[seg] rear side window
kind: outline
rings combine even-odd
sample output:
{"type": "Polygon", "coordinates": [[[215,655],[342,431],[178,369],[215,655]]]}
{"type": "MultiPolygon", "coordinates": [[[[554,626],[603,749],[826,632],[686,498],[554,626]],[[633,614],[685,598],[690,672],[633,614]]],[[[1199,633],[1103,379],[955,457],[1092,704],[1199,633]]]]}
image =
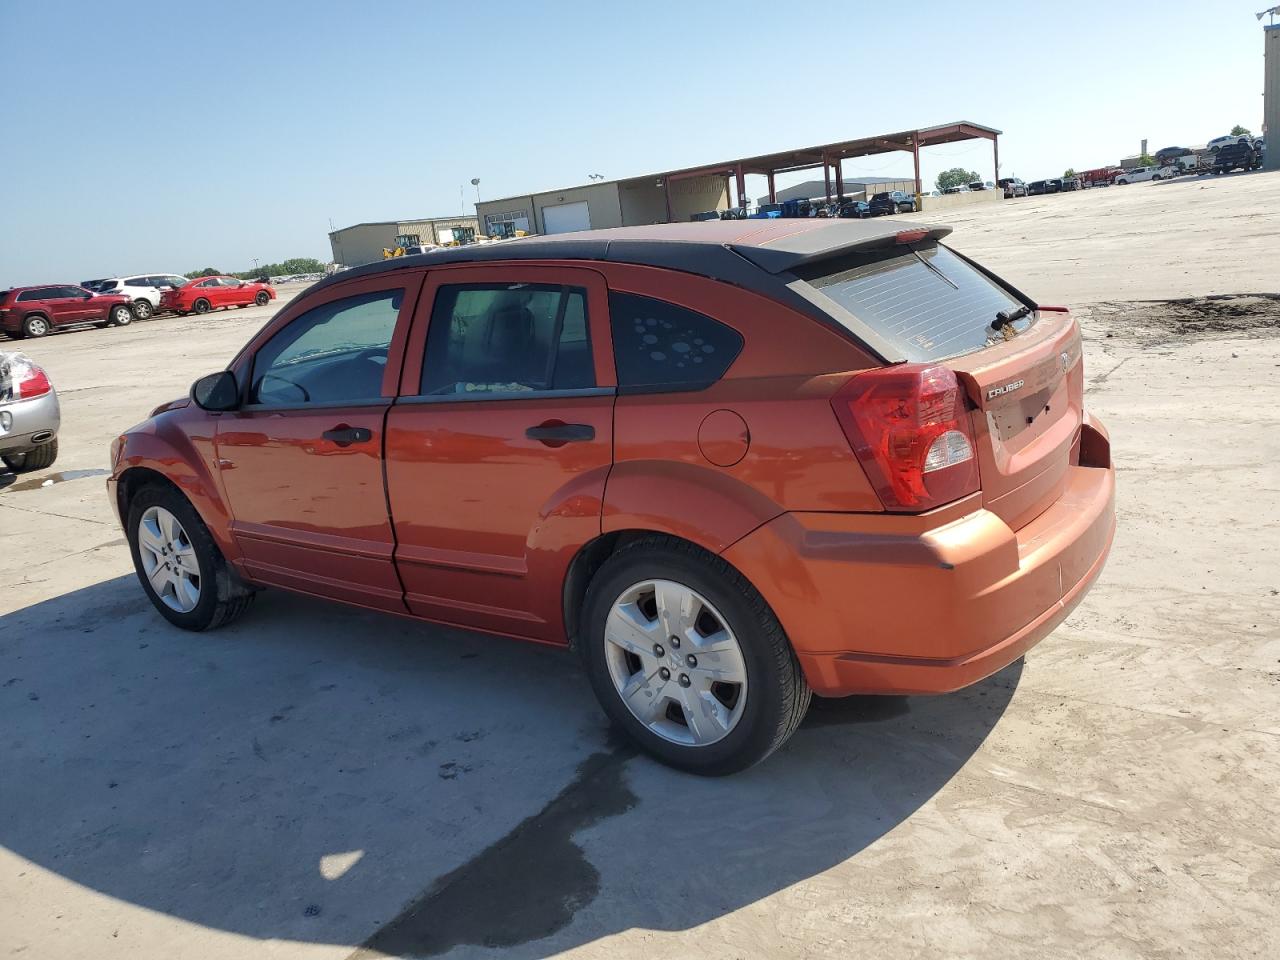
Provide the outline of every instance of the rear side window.
{"type": "Polygon", "coordinates": [[[437,291],[430,320],[420,390],[423,396],[454,396],[464,398],[592,388],[596,385],[587,318],[586,293],[582,288],[547,284],[446,284],[437,291]]]}
{"type": "Polygon", "coordinates": [[[51,298],[50,288],[42,288],[38,289],[23,291],[18,296],[16,301],[20,302],[37,301],[51,298]]]}
{"type": "Polygon", "coordinates": [[[743,348],[743,338],[736,330],[707,316],[667,302],[635,294],[611,292],[609,297],[611,326],[619,387],[633,392],[691,390],[705,388],[723,376],[743,348]]]}
{"type": "MultiPolygon", "coordinates": [[[[930,361],[966,354],[1003,340],[1003,334],[991,326],[998,313],[1016,310],[1022,302],[952,252],[939,244],[922,244],[917,246],[858,252],[834,261],[825,261],[795,271],[804,281],[894,345],[911,361],[930,361]]],[[[1030,317],[1014,324],[1015,330],[1024,330],[1032,322],[1030,317]]]]}

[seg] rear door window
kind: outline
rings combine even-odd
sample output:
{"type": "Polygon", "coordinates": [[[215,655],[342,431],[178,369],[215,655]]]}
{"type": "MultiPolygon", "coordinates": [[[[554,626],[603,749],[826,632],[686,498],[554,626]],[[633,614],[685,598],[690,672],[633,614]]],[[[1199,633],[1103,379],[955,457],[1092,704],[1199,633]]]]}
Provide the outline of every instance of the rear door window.
{"type": "MultiPolygon", "coordinates": [[[[941,244],[927,243],[887,250],[860,251],[844,257],[799,268],[795,273],[822,294],[898,348],[909,361],[931,361],[966,354],[1003,340],[1004,334],[991,326],[999,313],[1016,310],[1022,302],[941,244]]],[[[1024,330],[1034,321],[1030,316],[1013,324],[1016,331],[1024,330]]]]}
{"type": "Polygon", "coordinates": [[[596,386],[586,307],[586,291],[579,287],[534,283],[441,285],[436,294],[429,326],[420,390],[422,396],[453,396],[470,399],[554,391],[590,389],[596,386]]]}
{"type": "Polygon", "coordinates": [[[672,391],[703,389],[723,376],[743,348],[743,338],[736,330],[710,317],[664,301],[635,294],[611,292],[609,296],[611,327],[619,389],[624,392],[672,391]]]}

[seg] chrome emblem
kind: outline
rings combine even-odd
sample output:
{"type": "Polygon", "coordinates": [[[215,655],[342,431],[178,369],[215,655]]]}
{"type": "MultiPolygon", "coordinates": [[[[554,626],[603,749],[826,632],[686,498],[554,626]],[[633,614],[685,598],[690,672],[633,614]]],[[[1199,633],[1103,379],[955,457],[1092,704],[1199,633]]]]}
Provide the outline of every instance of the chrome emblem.
{"type": "Polygon", "coordinates": [[[989,400],[999,396],[1014,392],[1024,386],[1025,380],[1020,379],[998,387],[992,388],[987,391],[987,399],[989,400]]]}

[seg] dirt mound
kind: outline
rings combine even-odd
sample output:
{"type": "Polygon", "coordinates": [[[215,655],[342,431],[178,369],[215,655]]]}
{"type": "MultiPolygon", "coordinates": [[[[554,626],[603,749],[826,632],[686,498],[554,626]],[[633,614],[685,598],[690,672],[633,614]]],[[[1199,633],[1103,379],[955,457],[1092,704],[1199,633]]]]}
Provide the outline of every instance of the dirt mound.
{"type": "Polygon", "coordinates": [[[1246,334],[1252,336],[1273,336],[1280,332],[1280,294],[1225,295],[1152,301],[1109,302],[1091,305],[1076,312],[1092,326],[1110,336],[1154,336],[1164,338],[1170,333],[1180,337],[1216,334],[1246,334]]]}

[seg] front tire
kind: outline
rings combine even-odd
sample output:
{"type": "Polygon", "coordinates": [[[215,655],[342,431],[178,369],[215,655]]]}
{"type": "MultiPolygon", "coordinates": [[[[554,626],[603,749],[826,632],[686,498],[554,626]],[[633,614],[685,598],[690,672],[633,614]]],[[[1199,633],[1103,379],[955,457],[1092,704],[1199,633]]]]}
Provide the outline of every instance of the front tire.
{"type": "Polygon", "coordinates": [[[4,465],[14,473],[24,473],[47,468],[55,462],[58,454],[58,443],[56,437],[22,454],[7,455],[2,458],[4,465]]]}
{"type": "Polygon", "coordinates": [[[254,301],[258,307],[264,306],[269,302],[270,296],[264,291],[259,291],[256,295],[254,301]]]}
{"type": "Polygon", "coordinates": [[[644,750],[669,766],[714,777],[737,772],[764,760],[790,738],[805,715],[812,695],[783,629],[760,594],[730,565],[690,544],[660,535],[636,540],[611,556],[593,578],[584,603],[582,651],[593,690],[609,718],[644,750]]]}
{"type": "Polygon", "coordinates": [[[226,625],[241,615],[251,604],[254,594],[229,567],[204,523],[186,498],[172,487],[153,485],[144,487],[131,499],[128,508],[127,532],[134,566],[143,590],[159,612],[174,625],[191,631],[204,631],[226,625]]]}
{"type": "Polygon", "coordinates": [[[194,313],[203,315],[209,312],[211,308],[210,302],[206,299],[202,298],[195,301],[193,308],[194,313]]]}
{"type": "Polygon", "coordinates": [[[134,318],[134,314],[128,305],[120,304],[112,308],[109,315],[110,323],[116,326],[126,326],[130,324],[134,318]]]}

